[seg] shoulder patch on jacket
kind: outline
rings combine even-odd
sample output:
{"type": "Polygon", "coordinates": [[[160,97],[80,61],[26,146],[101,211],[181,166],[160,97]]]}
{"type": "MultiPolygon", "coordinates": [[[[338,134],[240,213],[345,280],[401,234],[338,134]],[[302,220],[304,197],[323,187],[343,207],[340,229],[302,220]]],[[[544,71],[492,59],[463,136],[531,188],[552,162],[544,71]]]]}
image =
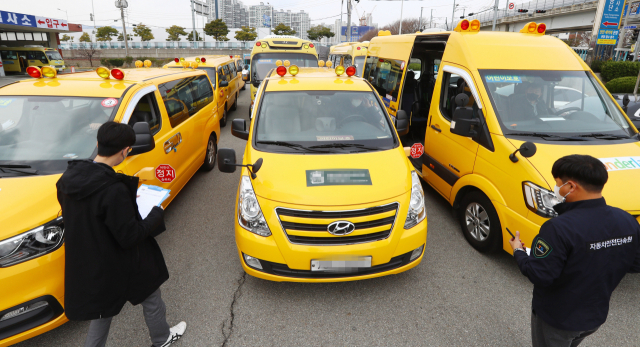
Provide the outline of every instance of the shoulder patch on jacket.
{"type": "Polygon", "coordinates": [[[537,240],[534,245],[534,256],[537,258],[544,258],[550,254],[552,250],[552,248],[547,242],[540,238],[537,238],[537,240]]]}

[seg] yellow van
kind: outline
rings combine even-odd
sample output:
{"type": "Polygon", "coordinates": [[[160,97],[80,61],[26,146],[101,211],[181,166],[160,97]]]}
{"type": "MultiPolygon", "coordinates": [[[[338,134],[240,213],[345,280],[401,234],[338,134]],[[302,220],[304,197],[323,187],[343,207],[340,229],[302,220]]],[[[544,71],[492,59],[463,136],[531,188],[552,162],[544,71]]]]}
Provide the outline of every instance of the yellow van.
{"type": "Polygon", "coordinates": [[[26,72],[26,69],[30,66],[35,66],[39,67],[48,66],[53,66],[56,70],[61,71],[66,69],[65,63],[61,55],[56,49],[39,46],[33,47],[27,46],[29,47],[0,47],[0,54],[5,72],[26,72]]]}
{"type": "Polygon", "coordinates": [[[352,65],[356,67],[356,75],[362,77],[364,63],[367,53],[369,45],[369,41],[362,42],[348,42],[331,47],[329,59],[333,64],[334,67],[340,65],[347,67],[352,65]]]}
{"type": "Polygon", "coordinates": [[[237,72],[236,63],[232,55],[204,55],[196,57],[185,57],[175,58],[174,62],[165,64],[163,68],[171,68],[182,69],[186,66],[191,67],[194,62],[198,69],[206,71],[212,83],[215,99],[215,103],[218,107],[218,113],[222,115],[220,123],[222,127],[226,126],[228,112],[237,110],[237,100],[239,96],[239,92],[244,84],[237,72]]]}
{"type": "Polygon", "coordinates": [[[251,83],[251,101],[250,116],[252,111],[256,93],[261,81],[266,78],[271,69],[276,68],[276,61],[281,60],[281,61],[288,60],[294,65],[301,67],[318,67],[318,55],[314,44],[309,41],[294,36],[276,35],[269,35],[256,42],[252,50],[250,58],[250,73],[245,80],[251,83]]]}
{"type": "MultiPolygon", "coordinates": [[[[129,175],[137,175],[147,183],[171,190],[171,195],[163,205],[168,205],[198,169],[212,170],[216,163],[217,142],[220,136],[219,117],[215,106],[211,84],[205,71],[191,69],[176,71],[154,68],[108,70],[102,66],[95,72],[77,73],[57,77],[53,68],[43,68],[41,73],[49,77],[23,80],[0,88],[0,235],[0,346],[8,346],[50,330],[66,322],[64,310],[64,224],[60,212],[55,183],[66,169],[69,160],[93,159],[96,154],[96,135],[99,126],[109,120],[130,124],[136,133],[137,142],[124,162],[113,169],[129,175]]],[[[29,73],[36,76],[37,67],[30,67],[29,73]]]]}
{"type": "Polygon", "coordinates": [[[410,159],[422,178],[454,206],[463,232],[469,243],[481,252],[503,248],[509,252],[507,227],[513,232],[519,230],[523,241],[529,246],[545,221],[557,215],[552,206],[558,203],[553,192],[555,181],[551,174],[552,164],[562,156],[573,154],[588,154],[600,159],[609,168],[609,180],[603,192],[608,204],[624,209],[636,217],[640,216],[639,187],[634,183],[640,172],[640,146],[638,132],[605,88],[579,56],[563,42],[554,37],[545,35],[546,25],[530,22],[518,33],[479,31],[480,22],[464,20],[451,32],[381,36],[371,39],[364,75],[383,98],[389,112],[401,119],[410,118],[410,130],[402,139],[404,145],[412,148],[410,159]]]}
{"type": "MultiPolygon", "coordinates": [[[[355,76],[356,67],[308,68],[280,66],[264,78],[256,98],[256,111],[248,127],[245,119],[233,119],[232,135],[248,141],[242,157],[242,165],[236,163],[234,149],[219,149],[219,170],[234,173],[236,166],[243,166],[236,203],[235,236],[238,252],[244,271],[253,276],[274,281],[315,282],[350,281],[400,273],[418,265],[422,258],[427,234],[426,210],[420,178],[407,159],[393,124],[379,97],[367,82],[355,76]]],[[[407,121],[400,121],[397,127],[403,133],[408,126],[407,121]]]]}

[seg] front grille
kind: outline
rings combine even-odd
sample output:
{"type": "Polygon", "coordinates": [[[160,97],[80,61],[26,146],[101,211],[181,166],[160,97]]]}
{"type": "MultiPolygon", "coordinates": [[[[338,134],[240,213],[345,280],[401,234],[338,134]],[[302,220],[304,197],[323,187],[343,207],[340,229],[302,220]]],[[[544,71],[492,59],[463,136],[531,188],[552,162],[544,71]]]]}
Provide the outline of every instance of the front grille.
{"type": "Polygon", "coordinates": [[[276,208],[276,212],[286,236],[291,243],[310,245],[340,245],[371,242],[387,239],[392,232],[399,206],[398,202],[365,209],[342,211],[310,211],[281,208],[276,208]],[[348,221],[353,218],[360,218],[360,222],[354,222],[355,229],[351,234],[343,236],[334,236],[328,233],[328,225],[336,221],[348,221]],[[296,231],[305,232],[313,232],[314,236],[304,235],[296,235],[296,231]],[[362,229],[377,228],[363,234],[358,234],[362,229]],[[308,218],[309,222],[299,220],[308,218]],[[291,221],[294,217],[297,221],[291,221]],[[362,221],[363,217],[367,220],[362,221]],[[354,233],[359,235],[352,235],[354,233]]]}

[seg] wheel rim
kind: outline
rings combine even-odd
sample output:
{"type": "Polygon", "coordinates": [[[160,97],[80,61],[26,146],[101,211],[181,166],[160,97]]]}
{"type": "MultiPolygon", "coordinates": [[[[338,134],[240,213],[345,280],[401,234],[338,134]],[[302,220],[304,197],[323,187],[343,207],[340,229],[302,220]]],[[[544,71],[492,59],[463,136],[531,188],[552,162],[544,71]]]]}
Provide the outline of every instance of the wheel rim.
{"type": "Polygon", "coordinates": [[[485,241],[489,237],[490,229],[490,220],[487,212],[485,208],[481,205],[475,202],[473,202],[466,207],[465,214],[465,221],[467,229],[471,236],[478,241],[485,241]]]}
{"type": "Polygon", "coordinates": [[[215,160],[215,144],[213,140],[213,139],[210,138],[207,147],[208,155],[207,160],[209,164],[212,164],[215,160]]]}

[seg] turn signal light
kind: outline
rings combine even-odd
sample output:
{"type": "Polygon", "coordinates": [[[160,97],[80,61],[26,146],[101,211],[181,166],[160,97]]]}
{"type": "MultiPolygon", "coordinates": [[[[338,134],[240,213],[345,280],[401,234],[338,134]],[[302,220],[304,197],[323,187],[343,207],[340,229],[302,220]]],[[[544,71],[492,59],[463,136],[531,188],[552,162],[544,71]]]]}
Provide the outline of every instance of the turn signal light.
{"type": "Polygon", "coordinates": [[[345,68],[342,66],[340,65],[335,68],[335,73],[339,76],[340,76],[345,73],[345,68]]]}
{"type": "MultiPolygon", "coordinates": [[[[135,67],[138,68],[139,68],[143,67],[144,63],[142,61],[138,60],[135,63],[135,67]]],[[[176,64],[178,64],[179,60],[178,58],[174,59],[176,60],[176,64]]]]}
{"type": "Polygon", "coordinates": [[[124,71],[118,68],[113,68],[115,69],[111,70],[111,76],[118,80],[122,80],[124,77],[125,76],[124,71]]]}
{"type": "Polygon", "coordinates": [[[347,76],[351,77],[351,76],[355,75],[356,71],[356,70],[355,66],[348,66],[350,67],[346,68],[346,72],[347,76]]]}
{"type": "Polygon", "coordinates": [[[206,63],[206,58],[203,57],[199,60],[203,63],[206,63]]]}
{"type": "Polygon", "coordinates": [[[323,67],[325,66],[325,62],[321,60],[318,61],[318,65],[319,67],[323,67]]]}
{"type": "Polygon", "coordinates": [[[26,70],[28,74],[29,75],[34,78],[40,78],[42,77],[42,73],[40,68],[35,66],[30,66],[29,68],[28,66],[26,70]]]}
{"type": "Polygon", "coordinates": [[[57,72],[56,69],[50,66],[43,66],[41,69],[42,76],[45,77],[50,78],[54,78],[57,76],[57,72]]]}
{"type": "Polygon", "coordinates": [[[179,63],[180,61],[180,59],[178,58],[174,58],[175,63],[179,63]]]}
{"type": "Polygon", "coordinates": [[[97,72],[98,76],[104,79],[109,79],[111,74],[110,70],[108,68],[101,66],[96,69],[96,74],[97,72]]]}
{"type": "Polygon", "coordinates": [[[276,70],[277,74],[282,77],[286,74],[287,70],[284,66],[278,66],[276,70]]]}
{"type": "Polygon", "coordinates": [[[294,65],[291,65],[289,69],[289,73],[293,76],[297,75],[299,71],[299,70],[298,66],[294,65]]]}
{"type": "Polygon", "coordinates": [[[330,68],[332,66],[332,62],[328,60],[325,65],[326,65],[326,67],[330,68]]]}

